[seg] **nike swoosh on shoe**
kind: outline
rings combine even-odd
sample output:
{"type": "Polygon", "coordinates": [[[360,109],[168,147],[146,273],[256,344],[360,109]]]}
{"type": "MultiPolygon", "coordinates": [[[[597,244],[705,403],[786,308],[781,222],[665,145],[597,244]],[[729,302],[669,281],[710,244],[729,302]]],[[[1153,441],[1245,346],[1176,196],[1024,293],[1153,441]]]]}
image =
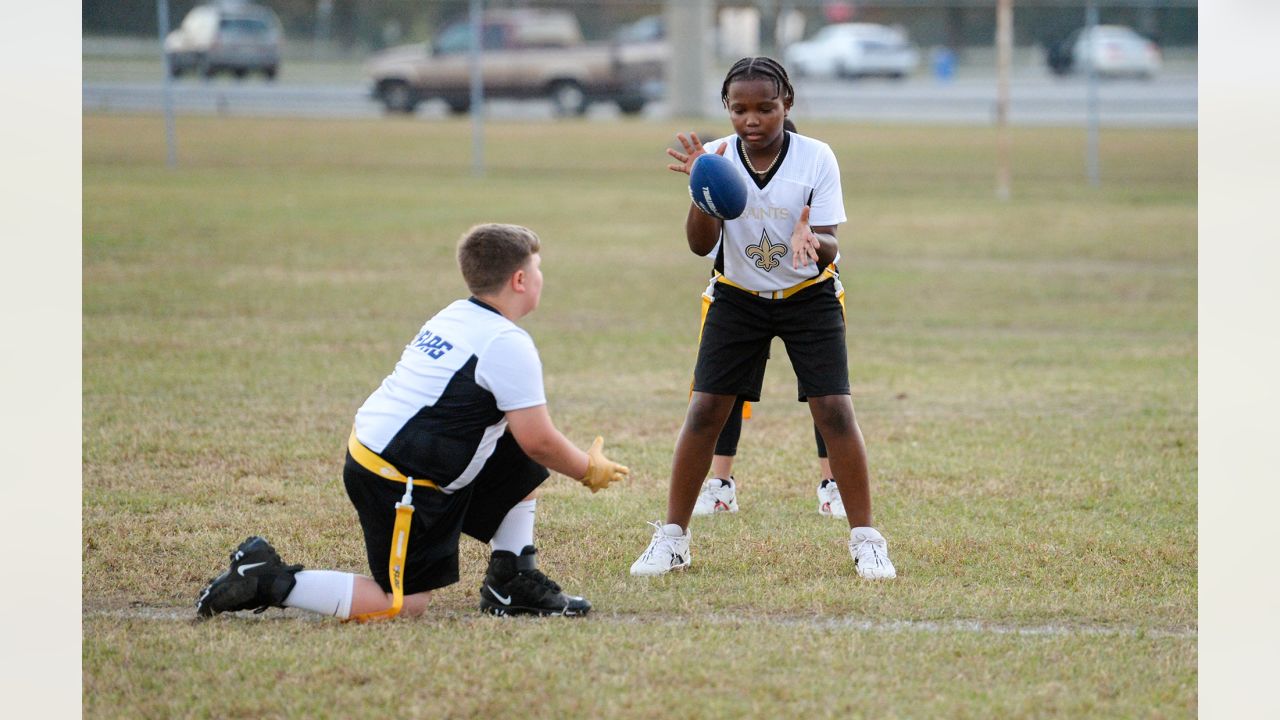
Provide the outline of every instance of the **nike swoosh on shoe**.
{"type": "Polygon", "coordinates": [[[491,585],[486,584],[486,587],[492,596],[504,605],[511,605],[511,600],[510,596],[503,596],[493,589],[491,585]]]}
{"type": "Polygon", "coordinates": [[[240,576],[244,577],[246,571],[259,566],[267,564],[264,562],[259,562],[255,563],[250,563],[239,566],[237,570],[240,576]]]}

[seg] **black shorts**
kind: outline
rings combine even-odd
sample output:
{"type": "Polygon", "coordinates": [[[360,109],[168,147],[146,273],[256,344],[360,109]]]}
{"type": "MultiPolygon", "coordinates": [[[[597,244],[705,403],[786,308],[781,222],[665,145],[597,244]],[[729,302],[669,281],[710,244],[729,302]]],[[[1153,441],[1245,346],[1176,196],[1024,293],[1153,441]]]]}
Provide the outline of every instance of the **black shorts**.
{"type": "Polygon", "coordinates": [[[722,283],[715,285],[714,297],[704,322],[695,370],[694,391],[737,396],[758,402],[771,341],[775,336],[782,339],[796,374],[799,398],[831,395],[850,394],[843,310],[834,290],[834,278],[801,290],[789,298],[779,300],[765,299],[722,283]]]}
{"type": "MultiPolygon", "coordinates": [[[[428,487],[415,487],[404,582],[405,595],[436,589],[457,582],[459,578],[458,548],[461,532],[487,543],[512,507],[524,499],[549,476],[548,470],[527,456],[508,431],[499,440],[492,455],[471,484],[449,495],[428,487]]],[[[376,475],[357,463],[348,452],[344,468],[344,482],[348,496],[355,507],[364,533],[367,555],[372,576],[386,592],[390,592],[389,561],[396,513],[395,506],[404,494],[406,484],[376,475]]]]}

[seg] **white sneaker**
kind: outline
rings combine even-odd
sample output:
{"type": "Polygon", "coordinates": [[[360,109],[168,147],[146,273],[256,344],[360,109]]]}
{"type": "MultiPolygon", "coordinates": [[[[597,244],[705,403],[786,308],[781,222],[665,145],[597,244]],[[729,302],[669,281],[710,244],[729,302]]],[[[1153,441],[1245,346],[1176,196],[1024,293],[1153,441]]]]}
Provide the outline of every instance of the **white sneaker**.
{"type": "Polygon", "coordinates": [[[818,505],[818,511],[820,515],[842,518],[848,517],[837,485],[833,479],[823,479],[817,489],[818,505]]]}
{"type": "Polygon", "coordinates": [[[656,528],[648,549],[632,564],[629,574],[639,576],[652,576],[664,574],[670,571],[686,567],[691,564],[690,547],[691,532],[687,529],[682,532],[679,526],[674,524],[662,525],[656,522],[648,523],[656,528]]]}
{"type": "Polygon", "coordinates": [[[890,579],[896,577],[896,570],[889,558],[887,550],[887,541],[876,529],[868,527],[851,528],[850,535],[849,548],[859,575],[867,579],[890,579]]]}
{"type": "Polygon", "coordinates": [[[703,486],[693,509],[693,516],[703,516],[723,512],[735,513],[739,510],[736,498],[736,487],[734,479],[731,475],[729,479],[711,478],[704,482],[703,486]]]}

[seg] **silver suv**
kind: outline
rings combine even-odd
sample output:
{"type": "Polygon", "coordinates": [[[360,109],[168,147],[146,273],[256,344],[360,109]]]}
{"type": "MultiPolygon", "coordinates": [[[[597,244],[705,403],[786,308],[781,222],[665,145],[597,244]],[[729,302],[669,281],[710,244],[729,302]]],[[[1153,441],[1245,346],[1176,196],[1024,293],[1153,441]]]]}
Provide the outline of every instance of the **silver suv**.
{"type": "Polygon", "coordinates": [[[177,78],[189,71],[209,78],[223,71],[242,79],[252,72],[261,72],[269,81],[276,77],[280,66],[281,25],[277,16],[268,8],[243,2],[223,2],[196,6],[190,11],[180,26],[167,36],[164,44],[171,75],[177,78]]]}

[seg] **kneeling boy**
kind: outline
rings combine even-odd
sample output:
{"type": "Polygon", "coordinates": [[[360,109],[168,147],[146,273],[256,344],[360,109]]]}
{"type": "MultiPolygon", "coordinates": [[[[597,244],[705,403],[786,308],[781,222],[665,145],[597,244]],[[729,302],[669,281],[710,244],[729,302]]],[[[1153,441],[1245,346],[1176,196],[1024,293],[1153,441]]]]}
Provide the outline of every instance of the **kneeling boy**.
{"type": "Polygon", "coordinates": [[[492,546],[491,560],[480,593],[480,609],[493,614],[584,615],[592,606],[583,598],[566,594],[537,568],[533,536],[536,488],[549,476],[548,468],[580,480],[595,492],[630,472],[603,456],[601,437],[584,453],[558,432],[547,410],[540,359],[531,337],[514,323],[537,308],[542,288],[539,238],[527,228],[490,223],[472,228],[458,242],[457,259],[472,297],[456,301],[432,317],[406,347],[396,367],[356,413],[344,468],[344,484],[362,525],[372,577],[334,571],[310,571],[284,563],[265,538],[249,537],[232,555],[229,569],[204,587],[196,603],[198,615],[272,607],[296,607],[343,618],[361,619],[395,614],[391,566],[395,564],[397,502],[411,499],[407,545],[402,562],[403,614],[413,616],[425,611],[431,591],[458,581],[458,542],[462,532],[492,546]]]}

